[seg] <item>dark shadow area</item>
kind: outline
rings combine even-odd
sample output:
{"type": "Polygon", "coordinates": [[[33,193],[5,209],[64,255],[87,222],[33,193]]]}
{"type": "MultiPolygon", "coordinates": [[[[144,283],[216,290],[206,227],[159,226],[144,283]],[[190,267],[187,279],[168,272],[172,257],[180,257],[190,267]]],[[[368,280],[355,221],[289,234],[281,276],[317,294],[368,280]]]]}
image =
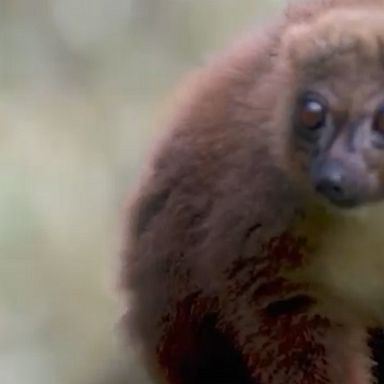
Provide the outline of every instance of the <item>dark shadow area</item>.
{"type": "Polygon", "coordinates": [[[375,362],[377,364],[373,366],[372,371],[377,383],[380,384],[384,384],[384,333],[383,329],[374,329],[370,331],[369,348],[370,346],[372,353],[372,358],[375,362]]]}
{"type": "Polygon", "coordinates": [[[230,341],[221,333],[216,330],[216,320],[214,316],[210,316],[205,319],[201,326],[200,336],[201,346],[201,360],[198,361],[196,375],[197,373],[196,382],[204,384],[212,383],[245,384],[250,384],[252,381],[247,368],[240,353],[236,351],[230,341]]]}
{"type": "Polygon", "coordinates": [[[195,330],[197,339],[196,348],[192,355],[180,360],[179,370],[180,380],[183,384],[246,384],[250,384],[254,383],[243,360],[242,356],[234,347],[230,340],[216,329],[217,320],[215,315],[211,315],[206,317],[202,323],[195,330]]]}
{"type": "Polygon", "coordinates": [[[313,303],[314,305],[314,300],[310,297],[306,295],[297,295],[297,296],[284,300],[277,301],[270,304],[266,307],[266,313],[270,316],[276,317],[283,315],[291,315],[303,312],[309,308],[313,303]]]}

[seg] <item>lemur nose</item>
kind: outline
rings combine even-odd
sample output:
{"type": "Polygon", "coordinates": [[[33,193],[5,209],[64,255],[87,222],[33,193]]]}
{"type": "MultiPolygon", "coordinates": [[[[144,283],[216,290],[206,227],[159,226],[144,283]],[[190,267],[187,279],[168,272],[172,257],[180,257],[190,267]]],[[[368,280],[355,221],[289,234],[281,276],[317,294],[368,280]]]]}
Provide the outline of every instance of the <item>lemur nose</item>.
{"type": "Polygon", "coordinates": [[[341,167],[336,166],[333,164],[328,164],[322,167],[316,186],[317,191],[326,195],[326,196],[337,197],[341,197],[344,195],[343,174],[341,167]]]}
{"type": "Polygon", "coordinates": [[[351,184],[349,181],[348,172],[342,162],[337,160],[325,160],[315,168],[312,175],[315,189],[321,194],[334,204],[342,206],[348,206],[353,205],[354,199],[354,192],[351,184]]]}

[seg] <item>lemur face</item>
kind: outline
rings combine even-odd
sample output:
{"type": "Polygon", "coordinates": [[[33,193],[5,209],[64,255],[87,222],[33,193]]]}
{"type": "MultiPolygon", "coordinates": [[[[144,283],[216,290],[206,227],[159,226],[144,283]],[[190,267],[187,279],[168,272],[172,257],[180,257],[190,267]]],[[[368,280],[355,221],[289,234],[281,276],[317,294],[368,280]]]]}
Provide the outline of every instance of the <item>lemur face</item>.
{"type": "MultiPolygon", "coordinates": [[[[345,106],[343,102],[337,103],[336,96],[333,100],[322,92],[310,90],[299,96],[294,115],[294,138],[298,150],[306,153],[305,160],[307,164],[303,167],[314,190],[332,203],[342,207],[354,207],[365,203],[379,200],[384,197],[384,94],[381,90],[377,93],[373,91],[371,97],[367,95],[354,110],[345,106]]],[[[359,93],[359,85],[355,93],[359,93]]]]}
{"type": "Polygon", "coordinates": [[[300,165],[300,171],[315,193],[338,207],[348,208],[382,200],[384,196],[384,25],[384,14],[375,15],[369,14],[372,23],[367,27],[366,15],[352,12],[343,14],[346,21],[344,29],[332,22],[332,16],[318,22],[315,36],[307,35],[302,31],[292,38],[292,46],[296,48],[295,39],[300,39],[305,48],[302,52],[295,51],[289,53],[292,57],[292,64],[297,74],[298,86],[291,107],[291,132],[292,154],[300,165]]]}

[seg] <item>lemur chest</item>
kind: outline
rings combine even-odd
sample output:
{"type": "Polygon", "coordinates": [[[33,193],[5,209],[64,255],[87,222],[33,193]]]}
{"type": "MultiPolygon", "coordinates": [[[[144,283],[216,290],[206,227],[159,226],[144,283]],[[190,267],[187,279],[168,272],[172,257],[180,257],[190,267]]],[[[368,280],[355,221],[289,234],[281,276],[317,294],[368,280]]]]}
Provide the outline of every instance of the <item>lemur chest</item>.
{"type": "Polygon", "coordinates": [[[306,270],[307,278],[319,292],[322,297],[335,299],[334,303],[344,303],[357,312],[364,318],[384,324],[384,208],[371,208],[335,219],[329,228],[319,232],[319,240],[308,259],[306,270]]]}

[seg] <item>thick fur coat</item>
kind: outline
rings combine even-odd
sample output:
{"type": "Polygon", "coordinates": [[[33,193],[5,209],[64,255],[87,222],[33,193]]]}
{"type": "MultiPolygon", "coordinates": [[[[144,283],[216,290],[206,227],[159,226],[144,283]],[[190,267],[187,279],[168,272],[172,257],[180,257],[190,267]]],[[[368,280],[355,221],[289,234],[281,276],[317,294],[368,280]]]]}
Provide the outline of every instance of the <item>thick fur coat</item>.
{"type": "Polygon", "coordinates": [[[384,211],[378,203],[346,213],[329,206],[312,190],[305,173],[307,154],[297,149],[292,140],[292,110],[297,92],[308,84],[328,84],[343,101],[343,108],[352,114],[365,103],[374,87],[384,89],[384,0],[310,0],[293,4],[282,17],[268,27],[245,38],[191,76],[179,98],[168,131],[151,160],[149,168],[131,205],[123,255],[123,282],[127,295],[126,326],[137,342],[150,370],[161,382],[172,384],[369,384],[380,374],[372,361],[380,359],[380,340],[369,341],[369,329],[384,326],[384,211]]]}

